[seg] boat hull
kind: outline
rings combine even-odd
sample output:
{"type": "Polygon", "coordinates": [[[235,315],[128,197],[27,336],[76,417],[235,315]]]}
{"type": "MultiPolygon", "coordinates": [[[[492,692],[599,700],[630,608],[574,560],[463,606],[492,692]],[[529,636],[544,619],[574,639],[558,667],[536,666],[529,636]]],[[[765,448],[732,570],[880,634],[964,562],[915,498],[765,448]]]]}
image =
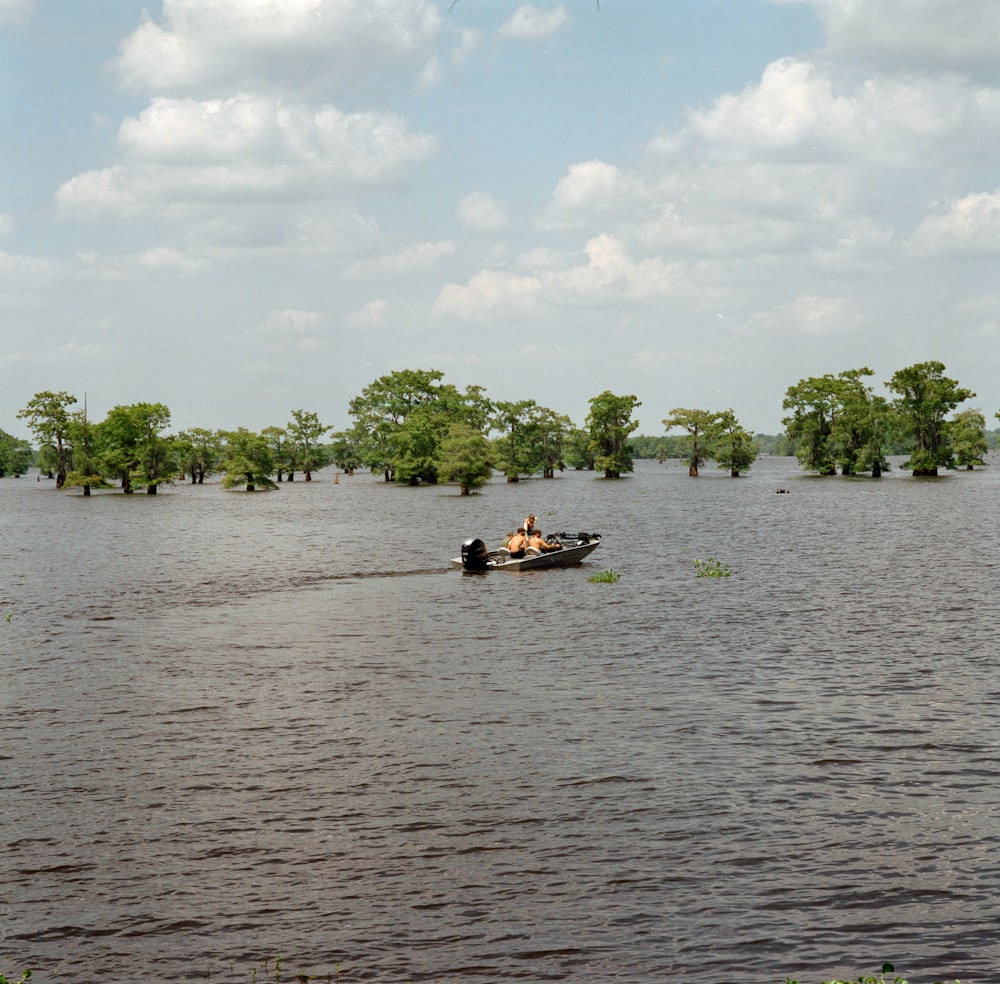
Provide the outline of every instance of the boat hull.
{"type": "Polygon", "coordinates": [[[496,570],[501,570],[510,572],[539,570],[570,567],[579,564],[599,546],[601,541],[599,537],[594,537],[585,541],[578,541],[570,545],[564,545],[562,549],[538,554],[530,554],[521,558],[511,558],[508,552],[502,550],[487,552],[483,567],[472,568],[465,557],[453,558],[451,562],[453,567],[478,573],[496,570]]]}

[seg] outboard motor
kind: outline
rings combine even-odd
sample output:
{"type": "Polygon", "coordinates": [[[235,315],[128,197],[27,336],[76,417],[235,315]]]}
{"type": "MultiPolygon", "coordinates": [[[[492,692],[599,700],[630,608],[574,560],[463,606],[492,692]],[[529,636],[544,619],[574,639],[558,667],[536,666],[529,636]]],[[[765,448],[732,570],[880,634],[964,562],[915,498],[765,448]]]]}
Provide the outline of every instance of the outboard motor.
{"type": "Polygon", "coordinates": [[[487,569],[488,550],[483,540],[478,538],[466,540],[462,545],[461,555],[463,570],[481,572],[487,569]]]}

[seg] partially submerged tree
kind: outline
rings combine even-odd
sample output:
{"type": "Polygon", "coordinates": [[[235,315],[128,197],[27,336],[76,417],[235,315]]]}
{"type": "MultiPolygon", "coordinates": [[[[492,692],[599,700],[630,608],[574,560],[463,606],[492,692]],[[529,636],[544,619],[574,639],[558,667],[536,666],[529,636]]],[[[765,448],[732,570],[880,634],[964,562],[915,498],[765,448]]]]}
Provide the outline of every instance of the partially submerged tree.
{"type": "Polygon", "coordinates": [[[466,424],[456,423],[450,426],[447,434],[441,444],[438,468],[438,475],[442,481],[454,481],[459,483],[462,495],[468,495],[485,485],[492,473],[490,443],[480,431],[466,424]]]}
{"type": "Polygon", "coordinates": [[[27,441],[15,437],[0,429],[0,477],[11,475],[17,477],[25,474],[32,464],[33,458],[32,448],[27,441]]]}
{"type": "Polygon", "coordinates": [[[911,469],[914,477],[937,476],[939,467],[954,468],[954,453],[950,438],[947,415],[964,401],[976,395],[973,391],[959,386],[957,381],[944,376],[945,365],[937,361],[929,361],[898,370],[886,384],[897,396],[894,405],[904,432],[911,442],[910,458],[901,467],[911,469]]]}
{"type": "Polygon", "coordinates": [[[687,431],[687,436],[683,439],[686,445],[687,456],[690,477],[698,477],[700,466],[706,461],[709,454],[709,443],[713,428],[717,424],[719,416],[716,412],[696,409],[673,408],[670,412],[671,416],[662,421],[667,431],[677,428],[687,431]]]}
{"type": "Polygon", "coordinates": [[[742,472],[748,471],[758,456],[759,449],[750,432],[742,427],[731,408],[717,414],[709,432],[710,451],[709,456],[716,461],[718,468],[729,468],[731,477],[739,477],[742,472]]]}
{"type": "Polygon", "coordinates": [[[954,414],[949,424],[950,437],[955,459],[955,465],[972,471],[976,465],[985,465],[985,456],[988,452],[988,445],[985,430],[985,417],[981,409],[968,409],[954,414]]]}
{"type": "Polygon", "coordinates": [[[96,426],[87,420],[86,410],[74,412],[71,416],[69,432],[73,443],[73,467],[67,475],[64,487],[81,487],[83,496],[90,496],[92,488],[110,488],[109,484],[106,480],[98,446],[99,432],[96,426]]]}
{"type": "Polygon", "coordinates": [[[274,473],[275,469],[271,448],[266,438],[259,434],[240,427],[237,431],[225,432],[226,443],[225,456],[221,464],[223,471],[222,485],[227,489],[245,485],[246,491],[253,492],[259,487],[263,489],[274,489],[278,487],[270,476],[274,473]]]}
{"type": "Polygon", "coordinates": [[[832,442],[832,434],[838,402],[836,380],[831,374],[820,377],[809,377],[788,388],[782,405],[785,410],[791,410],[793,414],[782,419],[788,436],[797,441],[797,456],[803,467],[817,472],[821,475],[836,475],[836,459],[832,442]]]}
{"type": "Polygon", "coordinates": [[[136,488],[145,488],[148,494],[156,494],[159,484],[173,480],[178,471],[173,440],[163,433],[170,422],[170,411],[163,403],[139,403],[113,408],[97,429],[103,471],[119,479],[124,493],[129,494],[136,488]]]}
{"type": "Polygon", "coordinates": [[[634,467],[628,436],[638,427],[638,421],[632,420],[631,415],[642,403],[633,395],[618,396],[607,390],[589,401],[591,409],[587,417],[587,425],[596,468],[603,470],[606,478],[619,478],[623,472],[631,472],[634,467]]]}
{"type": "Polygon", "coordinates": [[[190,474],[191,484],[203,484],[206,475],[215,471],[221,456],[224,442],[220,432],[196,427],[181,432],[176,439],[178,467],[186,474],[190,474]]]}
{"type": "Polygon", "coordinates": [[[24,409],[17,414],[18,418],[26,420],[39,442],[42,459],[49,464],[56,477],[57,488],[61,488],[65,483],[68,472],[72,466],[72,446],[69,434],[71,421],[69,407],[77,403],[76,397],[64,391],[57,392],[45,391],[36,394],[24,409]]]}
{"type": "Polygon", "coordinates": [[[321,424],[317,413],[311,411],[295,410],[291,412],[293,419],[286,427],[286,431],[294,449],[294,457],[307,482],[312,480],[312,471],[322,467],[326,461],[324,449],[320,443],[320,438],[330,429],[328,425],[321,424]]]}

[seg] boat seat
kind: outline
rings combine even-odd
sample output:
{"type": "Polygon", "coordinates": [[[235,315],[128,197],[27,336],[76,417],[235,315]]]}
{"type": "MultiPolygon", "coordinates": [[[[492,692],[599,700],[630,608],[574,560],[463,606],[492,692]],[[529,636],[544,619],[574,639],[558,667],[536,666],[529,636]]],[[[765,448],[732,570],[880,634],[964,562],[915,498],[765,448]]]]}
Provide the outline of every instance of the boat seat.
{"type": "Polygon", "coordinates": [[[542,552],[538,549],[533,547],[527,547],[525,550],[525,556],[540,556],[542,552]]]}

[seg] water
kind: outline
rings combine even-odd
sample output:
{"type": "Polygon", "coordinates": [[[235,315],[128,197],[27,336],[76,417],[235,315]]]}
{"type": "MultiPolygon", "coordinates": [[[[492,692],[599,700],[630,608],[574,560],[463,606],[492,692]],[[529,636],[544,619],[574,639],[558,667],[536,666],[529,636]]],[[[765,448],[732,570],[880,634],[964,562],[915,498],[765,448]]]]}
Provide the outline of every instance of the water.
{"type": "Polygon", "coordinates": [[[341,981],[567,981],[804,982],[876,972],[887,959],[912,982],[959,978],[966,984],[1000,979],[997,627],[1000,471],[994,468],[919,482],[897,472],[880,481],[808,478],[788,459],[764,459],[741,481],[641,461],[634,477],[610,483],[583,472],[513,485],[497,482],[473,498],[445,489],[388,488],[366,475],[286,485],[277,494],[237,495],[214,486],[166,488],[161,495],[68,497],[31,478],[0,481],[0,971],[31,966],[37,982],[247,981],[268,955],[285,954],[285,972],[336,973],[341,981]],[[544,531],[592,529],[606,538],[583,568],[528,574],[465,575],[446,566],[470,534],[495,539],[531,510],[544,531]],[[730,579],[695,578],[693,560],[713,556],[732,566],[730,579]],[[611,566],[622,575],[618,584],[590,584],[587,575],[611,566]]]}

